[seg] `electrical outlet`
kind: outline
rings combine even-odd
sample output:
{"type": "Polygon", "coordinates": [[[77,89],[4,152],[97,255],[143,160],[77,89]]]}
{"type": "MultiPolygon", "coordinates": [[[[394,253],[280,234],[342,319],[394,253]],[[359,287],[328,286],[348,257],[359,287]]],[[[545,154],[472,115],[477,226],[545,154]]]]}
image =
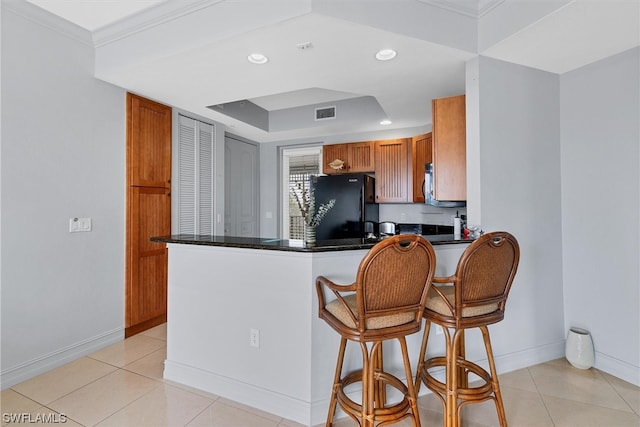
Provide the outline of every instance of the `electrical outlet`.
{"type": "Polygon", "coordinates": [[[439,326],[437,327],[436,328],[436,336],[440,335],[444,335],[443,327],[439,326]]]}
{"type": "Polygon", "coordinates": [[[252,347],[259,348],[260,334],[258,329],[251,328],[250,331],[250,340],[249,345],[252,347]]]}
{"type": "Polygon", "coordinates": [[[406,221],[406,213],[400,213],[400,220],[402,221],[406,221]]]}

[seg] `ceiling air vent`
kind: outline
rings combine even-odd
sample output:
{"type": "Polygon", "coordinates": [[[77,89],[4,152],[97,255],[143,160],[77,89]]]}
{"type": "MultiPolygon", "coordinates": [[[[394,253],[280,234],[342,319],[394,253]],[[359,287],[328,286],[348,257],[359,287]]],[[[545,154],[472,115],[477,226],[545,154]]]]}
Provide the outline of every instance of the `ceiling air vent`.
{"type": "Polygon", "coordinates": [[[329,107],[316,108],[315,111],[315,120],[320,120],[335,119],[336,115],[336,107],[334,106],[329,107]]]}

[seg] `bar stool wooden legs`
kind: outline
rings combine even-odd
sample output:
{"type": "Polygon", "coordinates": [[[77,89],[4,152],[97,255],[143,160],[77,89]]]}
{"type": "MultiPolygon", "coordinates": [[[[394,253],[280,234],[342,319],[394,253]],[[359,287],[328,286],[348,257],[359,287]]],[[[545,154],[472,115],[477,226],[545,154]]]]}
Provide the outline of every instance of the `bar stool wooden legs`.
{"type": "Polygon", "coordinates": [[[478,365],[465,359],[464,342],[464,330],[456,330],[452,336],[448,329],[444,330],[447,356],[441,357],[434,357],[424,360],[427,343],[428,332],[426,328],[420,355],[420,360],[417,371],[416,382],[416,393],[418,393],[422,382],[439,397],[445,410],[445,418],[443,423],[444,427],[458,427],[461,422],[461,411],[463,406],[473,403],[478,403],[490,399],[495,401],[499,424],[503,427],[507,426],[507,422],[498,381],[487,327],[482,325],[481,329],[488,357],[490,370],[488,372],[478,365]],[[429,369],[445,367],[445,383],[441,382],[430,374],[429,369]],[[482,380],[482,384],[471,387],[469,383],[469,373],[473,373],[482,380]]]}
{"type": "MultiPolygon", "coordinates": [[[[331,426],[338,404],[352,418],[363,426],[383,425],[397,422],[405,418],[413,418],[413,426],[420,426],[416,395],[412,381],[408,381],[407,385],[394,376],[382,370],[382,341],[374,342],[370,349],[365,343],[360,343],[361,350],[363,355],[363,368],[342,377],[342,369],[347,340],[343,338],[340,346],[326,426],[331,426]],[[362,381],[363,393],[361,403],[356,402],[349,398],[345,390],[349,385],[362,381]],[[400,392],[404,396],[402,400],[391,405],[387,404],[386,397],[386,386],[391,386],[400,392]]],[[[410,366],[405,338],[403,337],[398,339],[401,345],[406,376],[411,379],[413,374],[410,366]]]]}
{"type": "Polygon", "coordinates": [[[319,303],[319,316],[340,334],[341,338],[326,424],[331,427],[336,413],[337,405],[361,426],[382,426],[398,422],[406,418],[411,418],[414,426],[420,426],[416,395],[405,337],[420,330],[425,303],[435,267],[435,254],[431,245],[419,235],[401,235],[389,238],[377,244],[369,251],[360,264],[355,282],[350,285],[339,285],[322,276],[317,277],[316,284],[319,303]],[[400,346],[407,383],[384,370],[382,343],[390,340],[397,340],[400,346]],[[358,342],[362,355],[362,368],[343,375],[344,356],[348,341],[358,342]],[[347,395],[346,388],[357,382],[362,382],[362,395],[358,403],[347,395]],[[387,403],[386,387],[391,387],[401,392],[402,398],[398,403],[387,403]],[[325,288],[336,297],[327,303],[324,293],[325,288]]]}
{"type": "Polygon", "coordinates": [[[495,404],[499,423],[503,427],[507,425],[489,333],[488,325],[502,321],[507,297],[516,272],[519,259],[519,247],[514,237],[507,232],[496,232],[484,235],[470,245],[461,256],[455,275],[444,278],[435,277],[433,283],[439,285],[431,287],[424,314],[426,320],[416,376],[416,394],[422,382],[439,397],[444,407],[444,427],[458,427],[461,422],[461,410],[466,405],[492,399],[495,404]],[[480,366],[466,359],[465,350],[465,330],[477,327],[481,331],[489,365],[489,372],[480,366]],[[431,323],[443,327],[446,346],[446,355],[425,359],[431,323]],[[432,376],[429,369],[445,367],[445,383],[432,376]],[[480,378],[480,385],[469,385],[470,373],[480,378]],[[454,286],[441,286],[448,283],[454,286]]]}

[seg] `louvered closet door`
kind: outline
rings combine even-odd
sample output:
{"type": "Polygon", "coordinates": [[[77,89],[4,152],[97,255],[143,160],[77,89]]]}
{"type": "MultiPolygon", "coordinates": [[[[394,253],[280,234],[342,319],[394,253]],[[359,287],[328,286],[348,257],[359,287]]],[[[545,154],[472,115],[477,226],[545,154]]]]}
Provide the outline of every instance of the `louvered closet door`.
{"type": "Polygon", "coordinates": [[[210,235],[214,234],[214,187],[213,183],[214,155],[214,126],[185,116],[179,115],[179,122],[178,161],[177,210],[177,234],[197,234],[210,235]]]}
{"type": "Polygon", "coordinates": [[[214,200],[213,193],[214,189],[213,184],[213,148],[214,134],[213,126],[205,123],[199,122],[198,143],[198,162],[197,203],[196,220],[198,234],[210,235],[214,234],[214,223],[213,219],[214,213],[213,206],[214,200]]]}

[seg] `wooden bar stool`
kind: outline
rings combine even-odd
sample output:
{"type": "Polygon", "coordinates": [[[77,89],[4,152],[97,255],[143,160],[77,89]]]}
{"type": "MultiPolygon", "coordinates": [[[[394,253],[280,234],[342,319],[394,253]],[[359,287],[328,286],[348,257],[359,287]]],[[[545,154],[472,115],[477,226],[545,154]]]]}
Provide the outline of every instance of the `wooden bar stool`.
{"type": "Polygon", "coordinates": [[[341,340],[326,424],[332,426],[337,404],[361,426],[372,426],[376,423],[390,424],[408,417],[412,418],[414,426],[420,426],[416,397],[405,336],[420,331],[424,307],[435,268],[435,253],[430,243],[417,235],[399,235],[381,241],[370,250],[360,263],[355,282],[349,285],[339,285],[322,276],[317,277],[316,284],[319,303],[319,316],[341,335],[341,340]],[[382,342],[391,339],[399,340],[407,383],[383,370],[382,342]],[[362,369],[346,374],[343,378],[342,369],[347,341],[359,342],[362,354],[362,369]],[[362,382],[362,397],[359,403],[349,398],[345,392],[345,387],[358,382],[362,382]],[[387,404],[385,390],[388,385],[402,392],[403,399],[397,403],[387,404]],[[325,288],[334,294],[335,299],[327,302],[324,293],[325,288]]]}
{"type": "Polygon", "coordinates": [[[444,427],[460,426],[461,410],[464,405],[492,399],[495,403],[500,425],[505,427],[507,423],[499,386],[489,335],[488,326],[503,320],[506,300],[517,269],[519,258],[519,246],[515,238],[507,232],[492,232],[482,236],[468,246],[460,259],[454,276],[433,279],[424,313],[426,321],[416,376],[416,394],[422,382],[439,397],[444,406],[444,427]],[[465,358],[464,330],[479,327],[482,335],[488,359],[490,372],[465,358]],[[425,360],[428,339],[431,322],[443,327],[446,344],[446,355],[425,360]],[[445,367],[445,384],[430,375],[429,368],[445,367]],[[481,378],[481,385],[469,386],[469,372],[481,378]],[[448,283],[454,286],[441,286],[448,283]]]}

